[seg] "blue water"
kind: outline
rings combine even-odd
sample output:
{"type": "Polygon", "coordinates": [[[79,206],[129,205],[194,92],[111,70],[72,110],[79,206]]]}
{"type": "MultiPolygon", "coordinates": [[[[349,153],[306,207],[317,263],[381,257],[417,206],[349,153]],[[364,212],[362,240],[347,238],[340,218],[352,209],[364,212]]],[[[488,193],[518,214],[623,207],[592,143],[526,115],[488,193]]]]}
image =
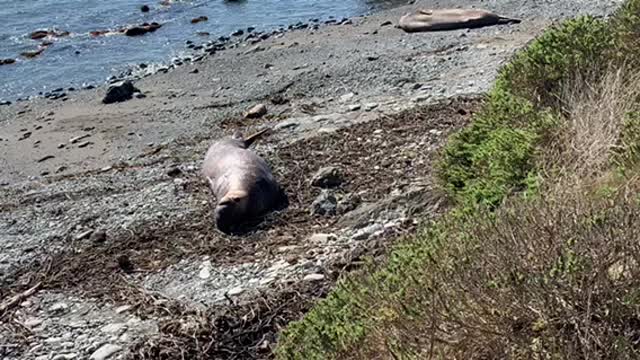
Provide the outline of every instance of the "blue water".
{"type": "Polygon", "coordinates": [[[221,35],[227,35],[237,29],[253,26],[258,30],[265,30],[315,18],[326,19],[330,16],[345,17],[361,15],[374,10],[392,7],[407,0],[249,0],[229,2],[222,0],[173,1],[170,6],[162,6],[159,1],[119,0],[0,0],[0,59],[9,58],[18,59],[15,64],[0,66],[0,100],[12,100],[63,87],[79,88],[84,85],[102,83],[111,75],[118,73],[136,64],[165,62],[185,50],[185,41],[190,40],[199,43],[214,39],[221,35]],[[162,28],[153,33],[138,37],[113,36],[95,38],[88,35],[90,31],[111,29],[154,21],[163,24],[162,28]],[[28,60],[20,56],[20,52],[36,50],[40,41],[30,39],[29,34],[35,30],[52,28],[69,31],[72,35],[54,40],[41,56],[28,60]],[[190,24],[191,19],[203,15],[210,20],[196,24],[190,24]],[[144,3],[152,9],[147,13],[140,12],[140,8],[144,3]],[[198,36],[197,32],[209,32],[212,36],[206,37],[198,36]]]}

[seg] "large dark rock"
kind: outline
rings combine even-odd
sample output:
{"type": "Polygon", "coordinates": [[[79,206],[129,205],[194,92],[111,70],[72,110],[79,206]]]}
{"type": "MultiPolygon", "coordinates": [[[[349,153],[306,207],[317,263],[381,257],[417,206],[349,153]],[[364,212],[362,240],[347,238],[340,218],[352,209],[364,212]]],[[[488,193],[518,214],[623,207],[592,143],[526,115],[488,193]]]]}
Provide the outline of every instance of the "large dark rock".
{"type": "Polygon", "coordinates": [[[14,59],[8,58],[6,59],[0,59],[0,65],[6,65],[15,63],[17,61],[14,59]]]}
{"type": "Polygon", "coordinates": [[[156,30],[162,26],[162,25],[155,22],[151,23],[152,24],[144,23],[139,26],[135,26],[127,29],[123,32],[127,36],[138,36],[143,35],[147,33],[156,31],[156,30]]]}
{"type": "Polygon", "coordinates": [[[106,94],[101,103],[108,104],[125,101],[131,99],[132,99],[134,93],[140,91],[133,85],[132,81],[127,80],[112,84],[108,89],[106,94]]]}

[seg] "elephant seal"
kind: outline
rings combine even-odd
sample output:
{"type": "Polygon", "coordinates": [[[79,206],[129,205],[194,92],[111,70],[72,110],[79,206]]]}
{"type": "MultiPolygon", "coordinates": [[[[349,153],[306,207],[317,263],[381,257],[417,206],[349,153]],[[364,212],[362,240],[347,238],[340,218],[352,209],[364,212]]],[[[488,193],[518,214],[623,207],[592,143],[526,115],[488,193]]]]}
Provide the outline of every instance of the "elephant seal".
{"type": "Polygon", "coordinates": [[[259,137],[269,130],[268,128],[244,138],[238,130],[231,136],[225,137],[213,143],[209,148],[205,157],[201,174],[207,179],[209,187],[217,201],[214,214],[216,227],[224,233],[230,233],[235,226],[248,220],[256,218],[274,210],[280,209],[288,205],[287,196],[275,179],[268,164],[259,156],[249,148],[259,137]]]}
{"type": "Polygon", "coordinates": [[[488,11],[479,9],[420,9],[413,13],[408,13],[401,17],[399,21],[399,27],[405,31],[411,33],[416,32],[437,31],[452,30],[464,28],[475,28],[500,24],[513,23],[520,23],[522,20],[504,17],[488,11]]]}

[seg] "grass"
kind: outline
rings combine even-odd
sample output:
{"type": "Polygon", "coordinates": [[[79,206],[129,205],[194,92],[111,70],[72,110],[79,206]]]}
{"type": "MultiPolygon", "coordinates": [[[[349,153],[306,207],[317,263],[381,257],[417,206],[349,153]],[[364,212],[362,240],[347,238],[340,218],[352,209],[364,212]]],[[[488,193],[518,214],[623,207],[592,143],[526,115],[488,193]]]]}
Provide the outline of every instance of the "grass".
{"type": "Polygon", "coordinates": [[[447,358],[625,359],[638,358],[640,337],[640,226],[638,154],[640,135],[640,64],[636,59],[640,49],[640,0],[629,0],[608,20],[582,17],[568,21],[545,32],[502,69],[484,107],[469,126],[450,138],[437,166],[440,183],[458,205],[450,214],[406,239],[393,250],[387,263],[342,280],[332,293],[303,318],[282,331],[276,353],[278,359],[399,359],[447,358]]]}

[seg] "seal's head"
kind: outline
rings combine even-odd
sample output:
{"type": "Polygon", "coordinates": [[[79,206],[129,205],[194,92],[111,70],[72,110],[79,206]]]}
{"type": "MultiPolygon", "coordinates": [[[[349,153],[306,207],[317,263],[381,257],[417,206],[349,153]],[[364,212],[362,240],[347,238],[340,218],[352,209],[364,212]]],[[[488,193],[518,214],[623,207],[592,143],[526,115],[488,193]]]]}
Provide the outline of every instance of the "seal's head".
{"type": "Polygon", "coordinates": [[[233,191],[226,194],[216,206],[214,214],[216,226],[219,230],[225,233],[229,233],[231,231],[232,225],[242,222],[244,219],[247,207],[248,199],[248,194],[243,191],[233,191]]]}

